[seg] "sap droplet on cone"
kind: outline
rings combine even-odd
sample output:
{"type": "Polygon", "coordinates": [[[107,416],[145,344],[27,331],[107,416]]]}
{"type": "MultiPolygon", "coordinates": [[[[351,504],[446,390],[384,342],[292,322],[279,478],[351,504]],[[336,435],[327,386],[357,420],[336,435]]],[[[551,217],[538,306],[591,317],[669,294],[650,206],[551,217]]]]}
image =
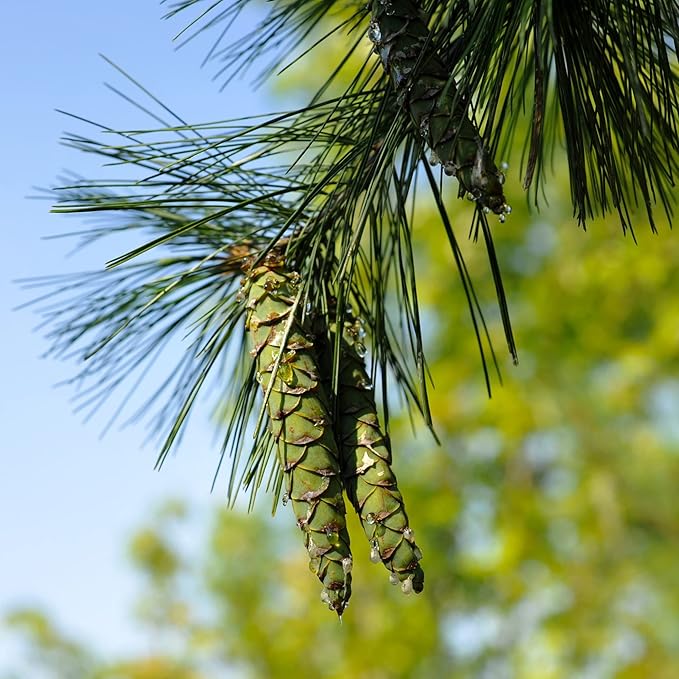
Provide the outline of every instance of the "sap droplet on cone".
{"type": "Polygon", "coordinates": [[[377,44],[381,43],[382,35],[381,30],[379,25],[376,21],[372,20],[369,27],[368,32],[368,36],[372,43],[377,44]]]}
{"type": "Polygon", "coordinates": [[[340,545],[339,533],[335,529],[328,527],[325,531],[326,536],[330,544],[336,547],[340,545]]]}
{"type": "Polygon", "coordinates": [[[371,541],[371,547],[370,558],[371,562],[375,563],[379,563],[381,560],[381,558],[378,544],[376,540],[371,541]]]}
{"type": "Polygon", "coordinates": [[[266,278],[263,285],[264,289],[268,292],[273,292],[277,291],[280,287],[280,281],[275,278],[270,276],[266,278]]]}

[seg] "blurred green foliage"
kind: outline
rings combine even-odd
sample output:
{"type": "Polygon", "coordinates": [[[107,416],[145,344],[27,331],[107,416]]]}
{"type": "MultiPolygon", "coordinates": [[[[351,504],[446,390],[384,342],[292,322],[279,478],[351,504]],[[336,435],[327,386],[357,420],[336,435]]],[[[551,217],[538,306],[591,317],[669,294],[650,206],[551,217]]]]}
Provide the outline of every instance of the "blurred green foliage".
{"type": "MultiPolygon", "coordinates": [[[[452,677],[539,679],[674,678],[679,673],[679,242],[672,232],[652,237],[644,222],[637,225],[638,244],[621,236],[614,222],[602,222],[584,234],[569,217],[566,198],[556,190],[549,207],[532,214],[515,199],[513,216],[506,224],[494,227],[521,356],[518,367],[505,360],[482,245],[469,242],[463,246],[495,344],[504,381],[486,397],[477,347],[451,257],[441,246],[441,227],[423,205],[416,233],[430,368],[435,380],[431,403],[442,444],[439,448],[423,428],[413,435],[406,412],[391,423],[395,464],[425,561],[427,581],[423,595],[407,598],[389,584],[383,569],[370,563],[356,520],[350,523],[356,557],[353,599],[341,626],[316,599],[317,590],[289,512],[284,507],[275,518],[226,510],[216,517],[211,540],[203,554],[183,554],[172,537],[174,528],[189,520],[180,504],[169,504],[133,537],[129,551],[136,568],[145,575],[145,590],[136,611],[153,651],[113,662],[61,635],[54,623],[35,611],[14,612],[7,621],[14,634],[25,636],[30,660],[56,677],[108,678],[289,677],[296,673],[331,678],[452,677]]],[[[467,207],[450,197],[458,229],[468,223],[467,207]]]]}

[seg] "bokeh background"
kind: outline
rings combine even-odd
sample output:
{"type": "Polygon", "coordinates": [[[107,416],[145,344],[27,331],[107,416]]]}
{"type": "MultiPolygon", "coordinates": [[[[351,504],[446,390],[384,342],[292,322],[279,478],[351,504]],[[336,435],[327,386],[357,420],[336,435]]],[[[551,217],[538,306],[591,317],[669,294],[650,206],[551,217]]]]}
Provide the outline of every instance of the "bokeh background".
{"type": "MultiPolygon", "coordinates": [[[[87,422],[71,408],[72,387],[52,388],[73,374],[73,366],[39,359],[47,347],[30,309],[11,310],[34,295],[14,279],[101,266],[113,254],[105,243],[73,255],[73,241],[40,239],[80,228],[84,222],[48,214],[49,202],[24,198],[53,183],[64,168],[102,176],[97,163],[58,145],[59,133],[86,125],[52,111],[57,107],[117,128],[150,125],[145,117],[101,83],[121,84],[120,74],[96,56],[103,51],[189,121],[203,121],[283,108],[319,76],[299,68],[273,90],[253,92],[248,81],[235,81],[224,94],[200,66],[206,43],[175,52],[170,41],[180,24],[159,21],[163,10],[154,2],[88,3],[72,0],[54,6],[5,8],[8,29],[1,48],[5,166],[1,186],[6,245],[3,249],[2,439],[0,483],[0,677],[146,678],[287,677],[299,672],[322,677],[476,677],[485,679],[668,678],[679,676],[679,240],[665,225],[654,236],[640,211],[635,226],[637,241],[622,234],[615,218],[593,222],[585,233],[572,220],[564,158],[556,154],[546,204],[530,211],[519,189],[519,158],[509,158],[508,194],[515,211],[506,223],[494,227],[519,349],[518,367],[506,356],[483,245],[466,241],[464,250],[493,339],[504,384],[495,377],[489,400],[465,300],[435,212],[423,200],[414,225],[429,362],[434,381],[432,408],[441,446],[403,411],[394,419],[392,434],[396,469],[424,557],[427,589],[419,597],[404,597],[361,547],[358,524],[350,523],[356,551],[354,595],[341,627],[317,600],[317,586],[287,510],[272,518],[265,500],[254,514],[224,510],[224,484],[209,493],[219,450],[209,408],[195,418],[177,453],[158,474],[143,423],[105,432],[106,413],[87,422]]],[[[466,236],[471,213],[450,189],[449,204],[459,238],[466,236]]],[[[332,59],[338,44],[325,47],[317,63],[332,59]]]]}

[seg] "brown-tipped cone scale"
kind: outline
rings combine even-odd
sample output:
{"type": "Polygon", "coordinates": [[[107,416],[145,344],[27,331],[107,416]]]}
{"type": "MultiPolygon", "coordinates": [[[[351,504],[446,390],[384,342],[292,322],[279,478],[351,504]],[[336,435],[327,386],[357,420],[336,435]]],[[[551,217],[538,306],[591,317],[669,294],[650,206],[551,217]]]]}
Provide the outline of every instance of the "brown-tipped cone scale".
{"type": "Polygon", "coordinates": [[[340,616],[350,599],[352,557],[346,524],[338,446],[335,441],[327,396],[321,383],[313,343],[303,329],[295,313],[299,282],[298,274],[286,270],[280,257],[272,255],[249,271],[246,276],[247,300],[246,324],[252,343],[252,354],[257,363],[257,379],[266,394],[273,379],[266,406],[272,434],[276,440],[278,459],[285,476],[287,501],[292,505],[299,526],[304,533],[310,568],[324,584],[321,599],[340,616]]]}
{"type": "Polygon", "coordinates": [[[424,584],[424,574],[419,562],[423,555],[415,542],[392,466],[389,442],[380,427],[372,384],[366,371],[363,357],[365,350],[361,342],[361,327],[359,322],[351,319],[344,323],[342,338],[338,387],[338,413],[337,426],[345,490],[357,513],[370,544],[372,561],[376,563],[381,561],[391,573],[390,580],[393,584],[400,584],[405,593],[422,592],[424,584]]]}
{"type": "Polygon", "coordinates": [[[484,209],[499,214],[502,222],[511,211],[503,194],[504,174],[499,171],[487,150],[476,126],[467,116],[466,105],[461,100],[454,82],[449,82],[449,69],[429,44],[430,34],[417,3],[412,0],[371,0],[372,19],[368,35],[402,103],[408,111],[415,128],[431,150],[431,164],[441,163],[446,174],[455,176],[459,180],[461,194],[466,193],[484,209]]]}

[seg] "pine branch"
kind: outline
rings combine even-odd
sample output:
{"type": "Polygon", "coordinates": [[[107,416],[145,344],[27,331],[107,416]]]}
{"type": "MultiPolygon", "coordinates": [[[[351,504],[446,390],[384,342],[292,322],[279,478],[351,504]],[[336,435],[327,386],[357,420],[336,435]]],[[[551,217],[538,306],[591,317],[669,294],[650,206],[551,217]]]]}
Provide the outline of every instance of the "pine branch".
{"type": "MultiPolygon", "coordinates": [[[[526,122],[524,187],[533,187],[534,203],[548,178],[544,168],[558,145],[566,145],[574,213],[583,226],[589,218],[615,210],[619,215],[624,229],[632,228],[632,209],[642,205],[654,227],[654,206],[660,204],[671,224],[676,197],[675,185],[679,159],[679,109],[677,47],[679,40],[679,7],[674,0],[647,3],[636,0],[598,0],[578,4],[541,0],[514,0],[509,3],[423,0],[373,0],[371,36],[385,47],[379,54],[390,78],[434,154],[460,181],[461,191],[477,198],[489,209],[502,215],[502,174],[492,159],[512,146],[526,122]],[[527,106],[532,109],[528,121],[522,113],[527,106]]],[[[328,0],[296,0],[273,4],[264,26],[281,19],[285,12],[291,46],[310,35],[320,22],[329,23],[332,7],[328,0]]],[[[195,36],[222,23],[227,0],[210,1],[203,18],[192,24],[195,36]]],[[[240,44],[239,58],[249,61],[262,52],[262,43],[255,36],[240,44]]],[[[172,16],[200,3],[189,1],[175,3],[172,16]]],[[[367,20],[358,3],[352,26],[362,18],[367,31],[367,20]]],[[[239,0],[230,7],[242,9],[249,0],[239,0]]]]}
{"type": "MultiPolygon", "coordinates": [[[[58,191],[57,213],[87,213],[98,221],[79,235],[83,246],[116,232],[140,233],[142,243],[111,259],[107,271],[58,280],[49,277],[36,283],[57,290],[42,303],[54,355],[81,359],[79,406],[90,415],[107,402],[112,392],[138,384],[173,337],[185,337],[186,348],[176,368],[132,417],[157,409],[151,433],[162,436],[159,465],[177,441],[200,393],[222,373],[242,376],[222,398],[232,403],[222,453],[232,457],[229,500],[242,485],[254,496],[265,479],[277,498],[283,479],[270,458],[275,437],[259,427],[247,454],[244,445],[256,421],[257,391],[251,366],[243,360],[245,310],[237,298],[243,261],[256,268],[283,247],[286,265],[301,275],[301,316],[319,314],[339,328],[352,313],[363,320],[371,342],[372,374],[381,374],[385,431],[388,427],[388,384],[394,379],[407,404],[431,423],[413,251],[411,213],[414,189],[423,166],[467,296],[489,389],[485,322],[432,169],[421,162],[424,147],[477,203],[473,227],[483,232],[510,353],[516,353],[499,265],[485,211],[507,215],[501,172],[493,159],[513,140],[525,99],[532,98],[531,126],[526,140],[526,186],[545,181],[544,160],[562,136],[568,152],[573,202],[581,223],[599,210],[617,209],[626,228],[632,224],[631,207],[639,202],[649,211],[659,201],[671,217],[679,147],[676,43],[679,8],[669,0],[648,5],[627,0],[612,4],[599,0],[572,8],[545,0],[518,0],[508,3],[395,0],[352,6],[335,15],[331,0],[273,1],[261,29],[211,51],[229,71],[268,52],[280,66],[280,52],[322,41],[339,31],[353,38],[349,50],[308,105],[281,114],[192,126],[119,68],[144,98],[143,102],[115,90],[161,126],[145,131],[96,126],[103,139],[70,134],[65,142],[86,153],[99,155],[113,170],[134,168],[139,179],[72,180],[58,191]],[[344,65],[363,48],[356,73],[340,97],[325,98],[344,65]],[[357,37],[361,27],[370,35],[379,58],[370,55],[357,37]]],[[[248,5],[249,0],[208,4],[192,35],[231,24],[248,5]]],[[[338,333],[331,342],[330,391],[339,394],[345,349],[338,333]]],[[[171,15],[200,4],[194,0],[176,3],[171,15]]]]}
{"type": "MultiPolygon", "coordinates": [[[[537,191],[546,178],[543,162],[562,140],[567,150],[574,212],[582,224],[596,213],[617,210],[625,228],[632,227],[632,208],[641,203],[649,214],[659,202],[671,220],[679,152],[677,40],[679,36],[679,7],[674,0],[568,3],[539,0],[470,3],[466,0],[371,0],[370,4],[324,0],[273,0],[257,29],[228,41],[225,37],[251,0],[206,0],[201,13],[182,36],[185,41],[213,28],[222,31],[207,57],[218,61],[226,83],[265,55],[270,61],[258,80],[300,59],[338,33],[352,41],[308,105],[275,115],[192,126],[121,69],[113,65],[143,96],[143,101],[111,88],[161,126],[145,131],[96,126],[103,139],[69,134],[66,144],[104,159],[110,168],[134,169],[137,179],[72,180],[60,190],[55,212],[88,214],[98,221],[78,235],[83,246],[119,232],[140,234],[133,249],[111,258],[105,271],[31,282],[54,291],[39,300],[55,356],[80,359],[78,403],[90,416],[117,391],[128,390],[111,423],[173,339],[185,342],[177,364],[131,418],[155,410],[150,433],[162,437],[158,466],[179,439],[200,395],[214,379],[227,415],[221,456],[232,458],[227,498],[233,502],[240,487],[249,491],[251,505],[262,484],[273,494],[275,508],[284,484],[304,536],[312,567],[324,586],[323,600],[341,616],[351,593],[351,558],[341,490],[345,487],[371,542],[374,559],[382,561],[406,591],[422,591],[423,571],[394,474],[388,440],[390,386],[394,380],[410,410],[418,410],[432,428],[412,240],[414,189],[423,168],[466,295],[489,391],[490,381],[486,345],[497,368],[485,321],[433,170],[422,158],[428,146],[431,163],[459,180],[459,193],[476,201],[471,233],[483,235],[508,346],[515,361],[516,351],[499,263],[486,213],[510,214],[496,158],[515,141],[527,100],[531,101],[524,185],[537,191]],[[357,68],[340,97],[328,97],[349,63],[357,68]],[[372,384],[379,373],[382,390],[383,428],[379,422],[372,384]],[[365,366],[358,326],[367,330],[373,367],[365,366]],[[320,328],[318,339],[307,332],[312,321],[320,328]],[[246,325],[255,361],[246,352],[246,325]],[[258,383],[265,396],[258,408],[258,383]],[[378,58],[369,53],[366,32],[378,58]]],[[[201,5],[200,0],[176,2],[167,16],[201,5]]]]}
{"type": "MultiPolygon", "coordinates": [[[[243,309],[236,299],[243,260],[263,257],[275,247],[285,246],[287,260],[304,276],[305,306],[321,309],[325,303],[324,283],[359,310],[375,341],[375,355],[385,376],[393,376],[410,402],[428,416],[418,313],[413,303],[417,291],[405,288],[404,301],[394,311],[406,314],[406,322],[387,322],[384,301],[404,270],[414,287],[413,256],[401,261],[401,272],[390,270],[391,252],[404,250],[401,241],[409,238],[409,227],[400,224],[404,208],[391,206],[394,198],[408,192],[405,183],[391,176],[397,137],[390,133],[394,121],[385,113],[393,108],[382,92],[367,91],[264,119],[117,132],[107,126],[95,125],[105,136],[104,141],[71,134],[66,141],[79,150],[101,156],[110,166],[135,167],[143,174],[141,180],[75,180],[58,190],[57,212],[96,215],[98,223],[76,235],[84,246],[114,233],[139,231],[143,244],[111,259],[108,269],[61,282],[52,278],[37,282],[56,290],[43,308],[54,355],[78,358],[84,364],[73,384],[79,384],[81,405],[92,415],[115,393],[146,374],[174,337],[189,339],[185,356],[157,391],[137,411],[141,416],[157,408],[152,434],[164,436],[158,461],[160,465],[179,438],[199,394],[220,374],[249,374],[234,348],[243,345],[243,309]],[[380,270],[352,255],[363,229],[370,229],[380,270]],[[406,346],[401,329],[416,338],[417,371],[400,348],[406,346]],[[362,202],[373,206],[357,218],[354,207],[362,202]],[[386,213],[389,230],[373,216],[386,213]],[[342,270],[341,261],[353,264],[342,270]],[[377,141],[378,134],[391,142],[377,141]]],[[[253,499],[270,463],[270,437],[260,430],[246,456],[242,450],[255,406],[255,388],[246,381],[222,396],[231,403],[222,454],[233,457],[228,496],[232,502],[239,486],[247,487],[253,499]]],[[[411,156],[406,173],[412,182],[414,163],[411,156]]],[[[123,410],[115,407],[111,421],[122,416],[123,410]]]]}

